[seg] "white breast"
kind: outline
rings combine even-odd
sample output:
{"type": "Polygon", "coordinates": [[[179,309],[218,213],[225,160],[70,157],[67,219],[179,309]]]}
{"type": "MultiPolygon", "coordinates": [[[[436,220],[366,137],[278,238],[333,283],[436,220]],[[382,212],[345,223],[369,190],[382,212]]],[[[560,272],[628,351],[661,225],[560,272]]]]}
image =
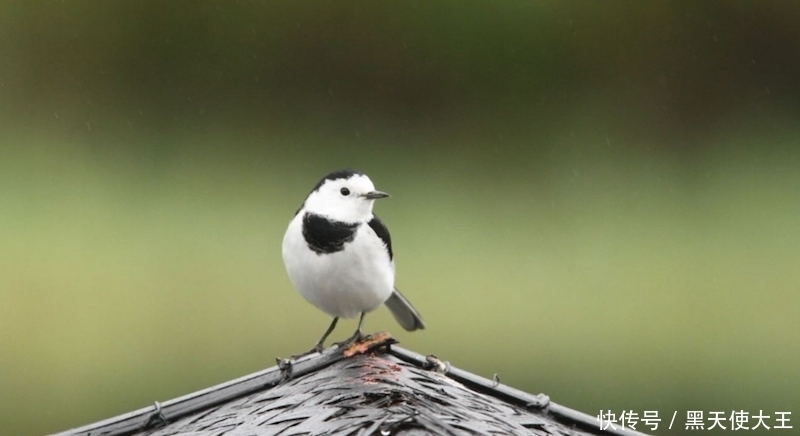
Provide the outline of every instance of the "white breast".
{"type": "Polygon", "coordinates": [[[284,262],[291,281],[305,299],[321,310],[332,316],[350,318],[357,316],[362,312],[368,312],[377,308],[388,299],[394,289],[394,266],[382,241],[366,223],[359,226],[353,241],[345,244],[344,250],[329,254],[318,254],[309,249],[302,235],[302,211],[291,222],[284,237],[282,251],[284,262]]]}

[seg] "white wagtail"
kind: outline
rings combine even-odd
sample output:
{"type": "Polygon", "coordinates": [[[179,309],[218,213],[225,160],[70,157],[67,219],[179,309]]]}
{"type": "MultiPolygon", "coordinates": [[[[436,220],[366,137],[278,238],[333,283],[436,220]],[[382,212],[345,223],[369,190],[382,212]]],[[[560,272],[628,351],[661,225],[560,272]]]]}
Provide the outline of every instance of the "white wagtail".
{"type": "Polygon", "coordinates": [[[352,318],[360,314],[358,326],[354,334],[346,343],[363,338],[361,329],[365,314],[385,303],[401,326],[410,331],[424,328],[424,323],[419,314],[394,286],[395,268],[389,230],[372,212],[375,199],[389,197],[387,193],[376,190],[371,180],[364,174],[354,171],[344,170],[330,173],[317,183],[291,221],[283,239],[282,255],[290,280],[304,298],[319,309],[332,316],[333,320],[319,341],[310,352],[322,350],[324,341],[334,329],[339,318],[352,318]]]}

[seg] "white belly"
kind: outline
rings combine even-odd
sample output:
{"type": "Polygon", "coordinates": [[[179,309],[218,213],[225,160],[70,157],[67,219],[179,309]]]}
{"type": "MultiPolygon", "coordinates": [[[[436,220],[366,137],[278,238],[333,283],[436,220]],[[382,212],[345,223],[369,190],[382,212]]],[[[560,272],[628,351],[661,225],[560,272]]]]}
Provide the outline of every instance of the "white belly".
{"type": "Polygon", "coordinates": [[[359,227],[353,241],[345,244],[345,250],[329,254],[318,254],[309,249],[302,235],[302,217],[299,213],[291,222],[284,237],[282,249],[283,258],[290,280],[304,298],[316,307],[332,316],[350,318],[357,316],[362,312],[368,312],[377,308],[389,298],[394,288],[394,265],[380,239],[368,225],[364,224],[359,227]]]}

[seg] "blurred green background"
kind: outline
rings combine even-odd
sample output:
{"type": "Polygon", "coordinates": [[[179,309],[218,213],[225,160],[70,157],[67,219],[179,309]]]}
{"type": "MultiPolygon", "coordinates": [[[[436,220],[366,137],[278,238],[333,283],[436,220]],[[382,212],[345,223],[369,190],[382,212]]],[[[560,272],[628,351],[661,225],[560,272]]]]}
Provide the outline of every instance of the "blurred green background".
{"type": "MultiPolygon", "coordinates": [[[[378,188],[394,194],[376,208],[394,234],[399,286],[425,317],[429,329],[408,335],[381,309],[367,318],[366,330],[389,330],[410,350],[438,355],[454,365],[526,390],[588,413],[657,410],[664,420],[657,434],[680,434],[664,429],[675,410],[680,429],[687,410],[764,412],[789,411],[796,429],[800,423],[800,2],[754,1],[719,2],[175,2],[0,1],[0,435],[38,435],[64,430],[140,408],[272,366],[275,359],[308,349],[330,320],[304,301],[287,281],[279,249],[285,227],[311,187],[330,170],[353,167],[369,174],[378,188]]],[[[348,337],[356,323],[341,323],[333,340],[348,337]]]]}

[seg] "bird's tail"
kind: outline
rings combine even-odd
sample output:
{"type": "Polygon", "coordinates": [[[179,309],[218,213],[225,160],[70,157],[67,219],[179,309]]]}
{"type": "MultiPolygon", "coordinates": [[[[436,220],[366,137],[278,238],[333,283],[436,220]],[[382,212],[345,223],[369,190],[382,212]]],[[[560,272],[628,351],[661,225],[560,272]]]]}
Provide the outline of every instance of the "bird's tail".
{"type": "Polygon", "coordinates": [[[392,294],[385,303],[395,318],[402,327],[409,331],[426,328],[424,322],[419,314],[405,297],[395,288],[392,294]]]}

